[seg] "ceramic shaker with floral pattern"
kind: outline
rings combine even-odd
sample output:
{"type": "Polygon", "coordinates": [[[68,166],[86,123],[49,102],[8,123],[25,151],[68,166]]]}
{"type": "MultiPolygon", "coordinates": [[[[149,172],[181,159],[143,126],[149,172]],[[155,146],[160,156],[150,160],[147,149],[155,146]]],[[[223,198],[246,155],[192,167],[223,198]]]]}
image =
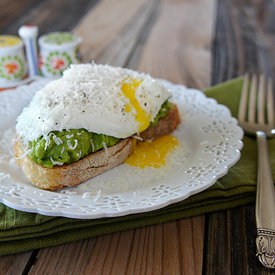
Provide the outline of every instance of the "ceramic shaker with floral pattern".
{"type": "Polygon", "coordinates": [[[25,58],[24,47],[22,40],[19,37],[10,35],[0,35],[0,87],[11,87],[19,82],[23,79],[27,77],[27,63],[25,58]]]}
{"type": "Polygon", "coordinates": [[[38,40],[39,50],[39,65],[38,63],[39,70],[42,76],[53,78],[57,78],[60,77],[65,69],[70,66],[70,64],[80,63],[79,46],[82,40],[81,38],[69,32],[53,32],[41,36],[38,40]]]}

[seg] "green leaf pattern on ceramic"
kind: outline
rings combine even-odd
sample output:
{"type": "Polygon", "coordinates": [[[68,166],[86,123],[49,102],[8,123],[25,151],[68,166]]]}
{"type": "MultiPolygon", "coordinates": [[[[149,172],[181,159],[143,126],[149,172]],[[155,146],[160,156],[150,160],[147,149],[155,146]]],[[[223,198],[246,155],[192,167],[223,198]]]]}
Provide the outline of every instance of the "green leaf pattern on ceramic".
{"type": "Polygon", "coordinates": [[[59,45],[67,43],[74,42],[75,40],[75,38],[73,34],[69,33],[62,32],[60,33],[52,33],[46,36],[44,42],[52,44],[56,44],[59,45]]]}
{"type": "Polygon", "coordinates": [[[45,66],[47,71],[53,75],[55,76],[58,75],[62,75],[62,73],[72,62],[71,57],[65,52],[61,53],[61,52],[56,51],[54,52],[50,52],[46,59],[45,66]]]}
{"type": "Polygon", "coordinates": [[[19,80],[23,78],[24,72],[24,65],[22,61],[18,56],[13,56],[9,55],[5,57],[1,57],[0,62],[0,77],[1,79],[10,80],[19,80]]]}

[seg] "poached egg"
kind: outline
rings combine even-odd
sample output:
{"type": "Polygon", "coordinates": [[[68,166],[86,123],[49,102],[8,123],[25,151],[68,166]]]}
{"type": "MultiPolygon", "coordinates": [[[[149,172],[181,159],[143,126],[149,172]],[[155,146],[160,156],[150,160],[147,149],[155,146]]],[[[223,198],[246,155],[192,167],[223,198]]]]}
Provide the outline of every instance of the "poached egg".
{"type": "MultiPolygon", "coordinates": [[[[17,119],[16,131],[23,140],[25,144],[42,136],[46,139],[51,131],[60,131],[64,130],[84,128],[91,132],[108,135],[119,138],[126,138],[140,133],[145,130],[154,119],[164,102],[171,97],[170,91],[163,86],[161,82],[153,78],[149,74],[140,73],[129,69],[92,63],[90,64],[81,64],[73,65],[63,73],[62,78],[50,82],[35,94],[32,100],[17,119]]],[[[160,159],[164,160],[167,153],[176,143],[175,138],[166,138],[168,137],[149,143],[141,143],[134,147],[134,153],[126,163],[140,167],[152,166],[157,167],[151,163],[163,163],[160,159]],[[147,163],[140,164],[141,159],[147,159],[147,163]],[[141,155],[134,154],[139,151],[141,155]],[[167,148],[164,150],[158,150],[161,148],[167,148]],[[160,145],[151,146],[156,143],[160,145]]]]}
{"type": "Polygon", "coordinates": [[[145,130],[154,119],[163,104],[171,95],[170,91],[164,87],[160,81],[153,79],[150,75],[141,73],[128,69],[106,65],[93,64],[81,64],[73,65],[65,71],[63,77],[57,80],[53,80],[35,94],[32,100],[17,119],[16,129],[18,134],[26,142],[35,140],[41,136],[45,137],[52,131],[61,131],[64,129],[73,129],[84,128],[91,132],[113,136],[119,138],[126,138],[145,130]]]}

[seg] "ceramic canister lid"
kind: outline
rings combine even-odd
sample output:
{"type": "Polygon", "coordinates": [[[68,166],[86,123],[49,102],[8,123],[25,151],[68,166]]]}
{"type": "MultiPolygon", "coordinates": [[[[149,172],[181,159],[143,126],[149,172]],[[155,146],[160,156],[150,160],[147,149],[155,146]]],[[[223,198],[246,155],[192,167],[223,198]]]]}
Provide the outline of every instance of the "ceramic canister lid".
{"type": "Polygon", "coordinates": [[[19,37],[10,35],[0,35],[0,51],[5,51],[22,47],[23,46],[23,42],[22,41],[19,37]]]}
{"type": "Polygon", "coordinates": [[[41,36],[38,41],[39,45],[39,46],[49,48],[63,48],[75,46],[81,43],[82,39],[72,33],[68,32],[53,32],[41,36]]]}

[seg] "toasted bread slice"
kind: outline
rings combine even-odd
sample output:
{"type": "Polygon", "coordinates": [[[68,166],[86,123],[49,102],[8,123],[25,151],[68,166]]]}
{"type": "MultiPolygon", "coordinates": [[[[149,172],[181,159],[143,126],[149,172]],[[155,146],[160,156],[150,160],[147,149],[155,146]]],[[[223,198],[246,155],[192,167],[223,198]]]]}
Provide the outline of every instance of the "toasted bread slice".
{"type": "Polygon", "coordinates": [[[170,103],[171,108],[166,116],[158,121],[158,123],[154,126],[149,128],[140,134],[140,136],[142,139],[142,141],[151,141],[162,136],[172,133],[177,127],[180,122],[180,120],[177,107],[175,104],[170,103]]]}
{"type": "MultiPolygon", "coordinates": [[[[25,152],[23,144],[20,140],[16,140],[14,145],[16,161],[21,168],[26,177],[35,185],[41,189],[54,190],[66,187],[76,187],[81,183],[104,172],[109,170],[125,161],[126,159],[132,152],[133,138],[131,137],[122,140],[115,145],[105,150],[104,149],[91,154],[76,162],[69,164],[65,164],[61,166],[56,165],[52,168],[47,168],[42,165],[34,163],[27,154],[23,157],[21,157],[25,152]]],[[[170,133],[176,129],[180,121],[176,105],[172,105],[167,116],[159,120],[158,124],[146,130],[140,135],[143,141],[150,141],[159,137],[170,133]]]]}

